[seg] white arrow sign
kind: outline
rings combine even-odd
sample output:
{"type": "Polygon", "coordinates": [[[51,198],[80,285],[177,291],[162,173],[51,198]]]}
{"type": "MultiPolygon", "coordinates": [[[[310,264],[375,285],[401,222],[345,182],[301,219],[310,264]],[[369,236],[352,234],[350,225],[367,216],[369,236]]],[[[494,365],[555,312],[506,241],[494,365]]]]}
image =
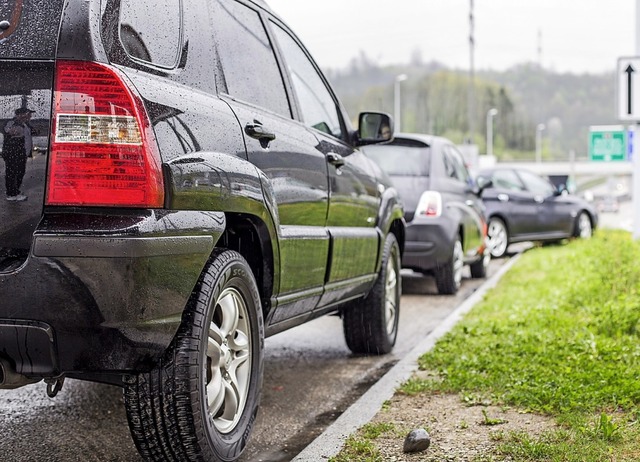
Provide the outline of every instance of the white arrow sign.
{"type": "Polygon", "coordinates": [[[640,121],[640,57],[632,57],[628,58],[618,58],[617,74],[618,82],[617,92],[618,96],[617,100],[618,104],[618,119],[625,121],[640,121]]]}

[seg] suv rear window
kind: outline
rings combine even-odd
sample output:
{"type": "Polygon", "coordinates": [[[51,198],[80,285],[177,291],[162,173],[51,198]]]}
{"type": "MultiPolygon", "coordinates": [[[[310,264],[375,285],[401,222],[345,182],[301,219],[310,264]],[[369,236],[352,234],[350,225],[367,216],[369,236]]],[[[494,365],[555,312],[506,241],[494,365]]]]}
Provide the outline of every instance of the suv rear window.
{"type": "Polygon", "coordinates": [[[34,0],[28,3],[21,0],[10,0],[8,1],[0,1],[0,21],[9,21],[10,25],[7,29],[0,31],[0,58],[41,59],[52,59],[55,55],[61,16],[64,0],[34,0]]]}
{"type": "Polygon", "coordinates": [[[174,68],[178,61],[181,39],[180,34],[181,26],[181,0],[155,0],[151,1],[133,0],[122,0],[120,11],[120,39],[127,53],[132,57],[165,68],[174,68]]]}
{"type": "Polygon", "coordinates": [[[397,176],[429,176],[429,170],[431,151],[430,147],[421,147],[397,145],[374,145],[366,148],[366,154],[379,164],[379,165],[387,174],[397,176]]]}

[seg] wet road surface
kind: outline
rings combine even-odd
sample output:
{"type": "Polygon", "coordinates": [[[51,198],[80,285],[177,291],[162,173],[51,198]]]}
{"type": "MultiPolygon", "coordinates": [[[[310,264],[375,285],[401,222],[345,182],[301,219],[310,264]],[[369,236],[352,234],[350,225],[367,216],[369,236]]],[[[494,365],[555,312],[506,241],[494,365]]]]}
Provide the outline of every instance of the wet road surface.
{"type": "MultiPolygon", "coordinates": [[[[392,353],[381,357],[352,356],[344,340],[341,320],[334,316],[321,318],[265,340],[265,377],[260,412],[253,435],[241,461],[283,462],[291,460],[388,370],[434,328],[484,281],[465,278],[457,296],[438,296],[432,278],[404,274],[398,341],[392,353]]],[[[68,379],[56,399],[46,397],[44,382],[13,390],[0,390],[0,458],[3,462],[86,461],[133,462],[141,460],[130,437],[120,388],[68,379]]],[[[489,276],[495,273],[505,260],[497,260],[490,263],[489,276]]]]}

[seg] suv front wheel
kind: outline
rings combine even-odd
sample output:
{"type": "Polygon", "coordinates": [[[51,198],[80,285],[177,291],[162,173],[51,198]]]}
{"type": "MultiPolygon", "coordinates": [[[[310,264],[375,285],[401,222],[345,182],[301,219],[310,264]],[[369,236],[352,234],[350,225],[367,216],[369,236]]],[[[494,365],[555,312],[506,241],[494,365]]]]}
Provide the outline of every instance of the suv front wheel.
{"type": "Polygon", "coordinates": [[[398,329],[401,290],[400,267],[400,250],[394,234],[388,234],[385,240],[381,267],[376,282],[368,296],[361,300],[351,303],[343,313],[343,329],[347,345],[352,352],[360,354],[388,354],[392,349],[396,340],[398,329]]]}
{"type": "Polygon", "coordinates": [[[243,450],[257,414],[262,377],[264,328],[258,291],[251,269],[241,255],[234,251],[216,249],[213,254],[183,315],[181,326],[162,362],[152,371],[127,378],[124,392],[126,409],[131,433],[138,450],[147,460],[158,461],[235,460],[243,450]]]}

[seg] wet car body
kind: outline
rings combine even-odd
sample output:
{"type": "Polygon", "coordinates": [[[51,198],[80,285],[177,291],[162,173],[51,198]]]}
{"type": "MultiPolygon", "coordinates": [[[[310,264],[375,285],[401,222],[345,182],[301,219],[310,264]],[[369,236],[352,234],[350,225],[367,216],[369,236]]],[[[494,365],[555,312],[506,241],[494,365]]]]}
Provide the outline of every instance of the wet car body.
{"type": "MultiPolygon", "coordinates": [[[[19,200],[0,194],[0,388],[14,388],[45,379],[53,396],[67,377],[123,386],[134,439],[141,454],[152,461],[183,454],[183,459],[235,460],[243,449],[259,404],[263,338],[329,313],[344,316],[346,336],[353,350],[380,355],[391,350],[397,333],[399,285],[385,293],[395,275],[404,241],[404,223],[398,194],[357,146],[381,141],[354,130],[331,88],[298,39],[262,1],[98,0],[78,2],[5,2],[0,12],[10,25],[0,32],[0,123],[4,129],[20,108],[31,111],[30,133],[39,149],[26,159],[19,200]],[[365,313],[374,299],[381,329],[376,346],[364,337],[365,313]],[[194,416],[186,428],[175,429],[177,414],[194,416]],[[175,399],[176,391],[192,387],[193,394],[175,399]],[[319,111],[312,96],[324,99],[319,111]]],[[[0,187],[4,187],[8,158],[5,151],[0,174],[0,187]]],[[[374,120],[391,122],[385,114],[368,113],[374,120]]]]}
{"type": "Polygon", "coordinates": [[[491,186],[485,189],[482,196],[486,209],[489,222],[489,235],[493,257],[503,256],[509,244],[527,241],[540,242],[557,241],[573,237],[589,238],[598,224],[598,212],[592,204],[581,198],[570,194],[566,190],[555,188],[550,181],[528,170],[496,167],[478,172],[478,181],[491,181],[491,186]]]}
{"type": "Polygon", "coordinates": [[[462,265],[471,265],[472,277],[484,277],[489,258],[486,250],[486,224],[484,216],[484,207],[479,197],[479,193],[464,163],[463,157],[451,141],[441,137],[419,134],[400,133],[389,143],[364,147],[365,153],[375,160],[389,176],[402,197],[407,225],[405,251],[402,262],[403,267],[419,272],[435,275],[439,293],[454,293],[459,288],[462,265]],[[456,267],[453,282],[449,276],[451,263],[456,267]],[[459,255],[456,246],[459,241],[461,246],[459,255]]]}

